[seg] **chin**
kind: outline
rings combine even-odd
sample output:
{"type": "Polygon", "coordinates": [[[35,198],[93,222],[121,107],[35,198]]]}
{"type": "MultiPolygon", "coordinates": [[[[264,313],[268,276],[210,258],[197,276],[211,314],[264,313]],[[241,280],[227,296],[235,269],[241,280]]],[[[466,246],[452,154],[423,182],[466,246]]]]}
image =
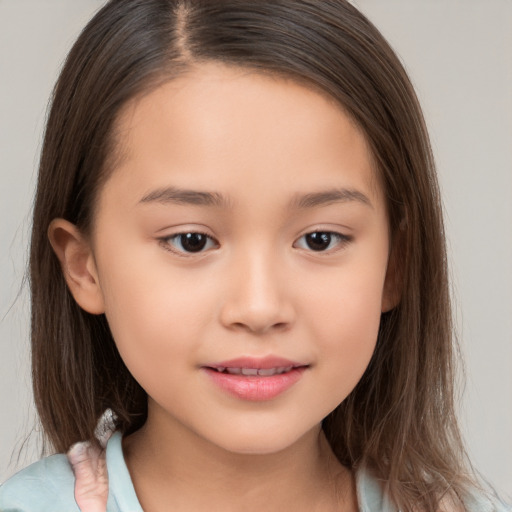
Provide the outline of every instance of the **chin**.
{"type": "Polygon", "coordinates": [[[246,429],[237,431],[233,430],[229,432],[229,436],[224,435],[222,439],[210,440],[228,452],[244,455],[268,455],[284,451],[309,436],[316,438],[320,429],[320,424],[319,426],[306,431],[271,429],[263,429],[251,432],[246,429]]]}

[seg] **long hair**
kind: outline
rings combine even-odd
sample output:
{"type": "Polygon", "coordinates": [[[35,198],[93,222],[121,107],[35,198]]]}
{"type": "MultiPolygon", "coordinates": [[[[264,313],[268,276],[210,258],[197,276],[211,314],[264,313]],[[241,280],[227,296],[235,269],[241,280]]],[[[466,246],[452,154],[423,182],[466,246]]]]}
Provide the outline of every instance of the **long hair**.
{"type": "Polygon", "coordinates": [[[215,0],[110,0],[89,22],[70,52],[54,90],[41,158],[34,213],[30,261],[32,308],[32,359],[35,400],[45,435],[53,449],[64,452],[75,441],[93,438],[97,420],[108,407],[114,412],[117,428],[126,434],[137,430],[147,418],[147,397],[121,360],[104,315],[93,316],[80,309],[72,298],[46,234],[50,220],[60,216],[74,223],[86,234],[91,228],[97,192],[116,164],[116,120],[127,101],[203,62],[214,61],[290,78],[331,96],[364,132],[383,185],[388,209],[393,256],[401,288],[401,302],[391,311],[382,315],[376,350],[366,372],[352,393],[323,422],[323,429],[339,461],[350,468],[363,463],[387,483],[388,491],[398,506],[406,510],[436,511],[443,494],[462,497],[471,483],[454,411],[454,349],[441,204],[431,149],[422,113],[412,86],[397,56],[376,28],[346,0],[215,0]]]}

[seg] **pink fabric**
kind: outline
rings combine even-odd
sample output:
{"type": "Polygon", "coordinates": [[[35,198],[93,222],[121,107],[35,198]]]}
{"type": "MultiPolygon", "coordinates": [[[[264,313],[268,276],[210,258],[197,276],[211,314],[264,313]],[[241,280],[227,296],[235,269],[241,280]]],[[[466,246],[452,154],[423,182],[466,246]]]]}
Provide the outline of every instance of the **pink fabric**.
{"type": "Polygon", "coordinates": [[[108,475],[105,454],[105,449],[101,450],[87,442],[82,442],[74,444],[67,454],[68,459],[72,467],[75,477],[75,499],[81,512],[106,512],[108,493],[108,475]]]}

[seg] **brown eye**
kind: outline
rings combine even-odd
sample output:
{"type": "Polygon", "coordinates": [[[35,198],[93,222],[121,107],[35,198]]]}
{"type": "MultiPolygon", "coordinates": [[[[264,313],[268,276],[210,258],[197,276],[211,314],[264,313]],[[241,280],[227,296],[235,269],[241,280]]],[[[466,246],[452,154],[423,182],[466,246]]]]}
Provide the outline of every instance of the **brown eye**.
{"type": "Polygon", "coordinates": [[[307,244],[310,249],[317,251],[322,251],[328,248],[331,242],[331,234],[326,232],[317,232],[311,233],[306,235],[305,239],[307,244]]]}
{"type": "Polygon", "coordinates": [[[198,252],[202,250],[206,245],[207,241],[207,237],[200,233],[188,233],[177,236],[184,250],[188,252],[198,252]]]}
{"type": "Polygon", "coordinates": [[[161,241],[173,251],[179,253],[198,253],[210,248],[215,247],[216,243],[211,237],[203,233],[197,232],[187,232],[185,233],[179,233],[163,239],[161,241]]]}
{"type": "Polygon", "coordinates": [[[314,232],[308,233],[300,238],[297,244],[300,248],[307,249],[317,252],[324,252],[326,251],[347,243],[351,240],[348,236],[333,232],[318,231],[314,232]]]}

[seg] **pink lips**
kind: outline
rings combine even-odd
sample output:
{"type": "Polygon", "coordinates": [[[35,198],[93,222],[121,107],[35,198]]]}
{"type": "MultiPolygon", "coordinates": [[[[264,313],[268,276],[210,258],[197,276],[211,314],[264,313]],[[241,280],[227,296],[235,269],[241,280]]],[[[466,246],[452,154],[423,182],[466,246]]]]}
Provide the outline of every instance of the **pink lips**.
{"type": "Polygon", "coordinates": [[[215,384],[228,393],[238,398],[251,401],[261,401],[270,400],[278,396],[299,381],[308,365],[303,364],[277,357],[270,356],[263,358],[256,358],[244,357],[207,365],[202,367],[215,384]]]}

